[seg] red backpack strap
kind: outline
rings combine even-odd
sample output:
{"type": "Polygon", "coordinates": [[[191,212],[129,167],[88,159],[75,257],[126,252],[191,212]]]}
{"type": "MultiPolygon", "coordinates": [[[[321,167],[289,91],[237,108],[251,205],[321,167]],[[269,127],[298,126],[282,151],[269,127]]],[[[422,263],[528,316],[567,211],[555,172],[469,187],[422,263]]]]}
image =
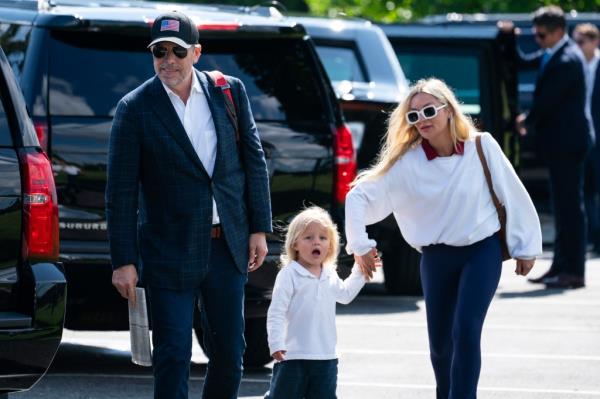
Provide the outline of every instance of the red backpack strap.
{"type": "Polygon", "coordinates": [[[236,109],[231,90],[230,86],[225,77],[223,73],[217,70],[211,71],[205,71],[210,78],[214,86],[221,89],[225,102],[227,112],[230,119],[234,126],[236,134],[236,141],[240,142],[239,141],[239,131],[237,115],[236,109]]]}

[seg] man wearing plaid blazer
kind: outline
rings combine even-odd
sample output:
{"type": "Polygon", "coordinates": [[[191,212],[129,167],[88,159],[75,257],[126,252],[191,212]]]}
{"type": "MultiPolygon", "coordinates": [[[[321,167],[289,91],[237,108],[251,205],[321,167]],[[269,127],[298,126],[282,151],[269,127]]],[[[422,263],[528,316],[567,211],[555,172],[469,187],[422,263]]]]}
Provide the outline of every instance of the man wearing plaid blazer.
{"type": "Polygon", "coordinates": [[[239,138],[233,121],[227,114],[224,93],[193,67],[201,55],[197,27],[188,17],[178,12],[161,15],[153,24],[151,48],[156,76],[125,96],[118,104],[110,137],[106,205],[113,273],[113,283],[122,296],[135,301],[135,289],[139,273],[148,293],[153,331],[154,398],[187,398],[194,306],[200,301],[205,344],[209,361],[202,398],[236,398],[241,379],[244,342],[243,298],[247,273],[260,267],[267,253],[265,233],[272,231],[268,177],[265,159],[244,87],[238,79],[228,77],[236,109],[239,138]]]}

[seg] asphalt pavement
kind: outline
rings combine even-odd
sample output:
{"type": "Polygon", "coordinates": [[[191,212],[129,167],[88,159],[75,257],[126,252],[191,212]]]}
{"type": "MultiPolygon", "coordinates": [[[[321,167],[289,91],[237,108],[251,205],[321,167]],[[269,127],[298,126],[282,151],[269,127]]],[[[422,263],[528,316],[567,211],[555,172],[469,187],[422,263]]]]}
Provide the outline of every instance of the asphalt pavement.
{"type": "MultiPolygon", "coordinates": [[[[545,290],[543,286],[528,284],[525,279],[514,274],[514,263],[505,262],[499,288],[489,311],[482,337],[482,368],[478,394],[479,399],[553,399],[600,398],[600,259],[590,259],[587,264],[587,288],[573,290],[545,290]]],[[[338,398],[346,399],[373,398],[435,398],[435,382],[429,359],[423,298],[390,296],[385,294],[380,273],[374,282],[367,285],[359,297],[348,306],[339,306],[337,322],[340,357],[338,381],[338,398]]],[[[62,345],[48,374],[29,392],[9,395],[11,399],[132,399],[152,397],[152,377],[149,369],[133,365],[129,356],[129,338],[127,332],[83,332],[65,331],[62,345]]],[[[272,364],[256,370],[246,370],[240,392],[240,398],[260,399],[268,387],[272,364]]],[[[200,398],[207,359],[196,344],[194,350],[190,384],[190,398],[200,398]]],[[[531,275],[537,276],[549,268],[549,253],[537,263],[531,275]]]]}

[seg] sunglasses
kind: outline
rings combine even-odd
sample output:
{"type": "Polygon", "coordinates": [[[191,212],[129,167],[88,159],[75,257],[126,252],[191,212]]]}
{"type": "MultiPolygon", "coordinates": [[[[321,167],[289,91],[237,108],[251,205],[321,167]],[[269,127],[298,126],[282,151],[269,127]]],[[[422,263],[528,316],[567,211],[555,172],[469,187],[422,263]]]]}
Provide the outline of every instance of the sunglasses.
{"type": "Polygon", "coordinates": [[[448,104],[443,104],[437,107],[434,105],[429,105],[424,107],[420,110],[413,110],[406,113],[406,119],[408,123],[412,125],[417,123],[420,119],[427,120],[435,118],[438,114],[438,111],[446,107],[448,104]]]}
{"type": "MultiPolygon", "coordinates": [[[[168,48],[161,46],[154,46],[150,49],[154,57],[158,59],[162,58],[166,56],[168,52],[168,48]]],[[[173,54],[178,58],[182,59],[186,57],[188,54],[188,49],[185,48],[180,46],[173,46],[172,49],[173,54]]]]}

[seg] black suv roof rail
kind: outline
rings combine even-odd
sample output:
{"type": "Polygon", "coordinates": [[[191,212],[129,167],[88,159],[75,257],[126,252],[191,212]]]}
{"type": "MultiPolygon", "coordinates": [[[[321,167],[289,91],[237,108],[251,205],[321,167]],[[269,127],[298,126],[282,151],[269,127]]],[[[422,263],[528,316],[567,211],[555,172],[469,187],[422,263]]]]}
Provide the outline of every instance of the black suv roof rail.
{"type": "Polygon", "coordinates": [[[29,10],[33,11],[41,9],[40,7],[50,7],[47,5],[47,1],[41,0],[0,0],[0,7],[13,8],[18,9],[29,10]]]}
{"type": "MultiPolygon", "coordinates": [[[[92,2],[85,0],[0,0],[0,7],[14,8],[33,11],[38,10],[48,10],[60,6],[85,7],[121,7],[150,8],[154,9],[165,8],[172,4],[175,8],[183,4],[160,2],[155,2],[139,0],[96,0],[92,2]]],[[[220,11],[276,18],[281,18],[288,12],[284,5],[277,0],[268,1],[252,6],[223,5],[219,4],[185,4],[186,9],[204,11],[220,11]]]]}
{"type": "Polygon", "coordinates": [[[195,17],[199,29],[205,31],[205,35],[226,31],[241,31],[258,34],[276,32],[297,35],[305,35],[305,30],[300,24],[288,22],[272,3],[250,7],[241,6],[158,2],[137,0],[96,0],[92,2],[84,0],[0,0],[0,8],[8,10],[13,19],[28,18],[37,26],[73,29],[102,29],[147,27],[157,15],[169,9],[179,9],[195,17]]]}
{"type": "Polygon", "coordinates": [[[417,37],[436,37],[440,39],[469,39],[478,40],[482,38],[492,39],[498,36],[499,30],[495,25],[480,25],[468,26],[460,24],[448,23],[407,23],[399,24],[379,25],[388,37],[417,37]]]}
{"type": "MultiPolygon", "coordinates": [[[[454,23],[458,22],[467,23],[476,23],[493,22],[503,20],[511,20],[517,22],[531,22],[533,13],[475,13],[471,14],[465,13],[449,13],[445,14],[430,15],[419,20],[419,22],[433,24],[454,23]]],[[[600,19],[600,13],[596,12],[579,12],[575,10],[565,11],[565,16],[567,20],[577,20],[600,19]]]]}

